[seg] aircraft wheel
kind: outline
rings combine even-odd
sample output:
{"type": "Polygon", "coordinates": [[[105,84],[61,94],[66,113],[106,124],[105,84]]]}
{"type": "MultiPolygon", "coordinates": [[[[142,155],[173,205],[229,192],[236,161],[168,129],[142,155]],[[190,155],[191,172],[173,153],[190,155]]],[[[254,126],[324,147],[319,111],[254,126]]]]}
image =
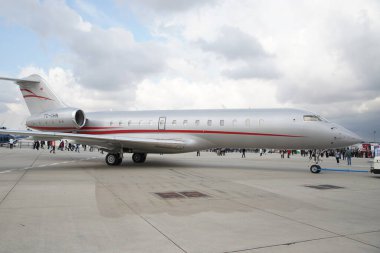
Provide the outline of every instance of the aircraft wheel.
{"type": "Polygon", "coordinates": [[[318,165],[312,165],[310,168],[311,173],[315,174],[320,173],[321,169],[322,168],[318,165]]]}
{"type": "Polygon", "coordinates": [[[108,165],[113,166],[117,165],[121,163],[122,159],[119,154],[113,154],[109,153],[109,155],[108,153],[105,159],[107,164],[108,165]]]}
{"type": "Polygon", "coordinates": [[[132,159],[134,163],[144,163],[146,159],[146,156],[148,156],[144,153],[135,153],[132,155],[132,159]]]}

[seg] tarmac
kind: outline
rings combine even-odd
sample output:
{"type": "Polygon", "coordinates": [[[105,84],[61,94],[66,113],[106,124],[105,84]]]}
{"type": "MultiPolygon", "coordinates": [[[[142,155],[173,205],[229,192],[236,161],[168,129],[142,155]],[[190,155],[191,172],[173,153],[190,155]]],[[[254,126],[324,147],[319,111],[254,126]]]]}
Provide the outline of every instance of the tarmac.
{"type": "Polygon", "coordinates": [[[131,155],[126,154],[122,166],[110,167],[105,164],[104,155],[97,152],[84,152],[78,153],[66,151],[50,154],[47,150],[17,149],[0,148],[0,252],[81,252],[203,252],[346,252],[380,252],[380,176],[369,174],[369,159],[353,158],[351,168],[342,161],[338,166],[333,157],[324,159],[322,167],[336,170],[312,174],[309,170],[310,164],[309,159],[297,155],[280,160],[280,154],[267,154],[261,157],[257,154],[247,153],[245,159],[238,153],[228,153],[224,156],[218,156],[214,153],[202,152],[200,158],[194,153],[171,155],[157,155],[149,154],[144,164],[134,164],[131,160],[131,155]]]}

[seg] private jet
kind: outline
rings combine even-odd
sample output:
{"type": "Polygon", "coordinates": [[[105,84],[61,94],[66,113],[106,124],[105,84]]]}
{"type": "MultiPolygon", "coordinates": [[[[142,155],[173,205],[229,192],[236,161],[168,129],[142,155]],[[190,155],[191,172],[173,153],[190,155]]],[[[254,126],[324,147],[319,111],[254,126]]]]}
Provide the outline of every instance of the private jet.
{"type": "MultiPolygon", "coordinates": [[[[341,126],[331,122],[314,113],[298,109],[236,109],[204,110],[162,110],[140,111],[116,111],[86,112],[82,109],[68,106],[60,100],[48,86],[45,80],[38,75],[34,74],[22,79],[0,77],[0,80],[13,81],[18,85],[31,115],[26,121],[26,126],[37,131],[9,130],[0,130],[0,133],[32,136],[36,139],[51,140],[70,139],[82,144],[94,146],[108,153],[105,158],[107,164],[113,166],[121,164],[124,153],[133,153],[132,158],[134,163],[144,163],[148,153],[170,154],[217,148],[259,148],[282,149],[330,149],[344,147],[360,142],[362,138],[341,126]]],[[[318,164],[314,164],[310,167],[311,173],[318,173],[322,170],[318,164]]]]}

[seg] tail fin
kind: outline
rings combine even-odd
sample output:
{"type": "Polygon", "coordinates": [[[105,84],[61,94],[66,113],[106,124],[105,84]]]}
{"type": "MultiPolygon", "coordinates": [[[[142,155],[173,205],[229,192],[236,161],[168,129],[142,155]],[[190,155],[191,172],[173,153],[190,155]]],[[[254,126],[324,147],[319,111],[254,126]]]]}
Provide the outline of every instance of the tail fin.
{"type": "Polygon", "coordinates": [[[15,81],[19,85],[20,89],[31,115],[38,114],[42,112],[62,108],[67,106],[62,102],[58,98],[47,85],[45,80],[38,75],[34,74],[24,78],[20,79],[8,78],[0,77],[0,80],[4,80],[15,81]]]}

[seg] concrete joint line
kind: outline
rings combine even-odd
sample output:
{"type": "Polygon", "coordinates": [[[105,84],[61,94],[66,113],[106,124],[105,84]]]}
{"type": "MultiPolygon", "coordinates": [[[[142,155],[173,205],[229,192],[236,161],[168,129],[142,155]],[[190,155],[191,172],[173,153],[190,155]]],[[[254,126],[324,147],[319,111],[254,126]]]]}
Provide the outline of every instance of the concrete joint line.
{"type": "MultiPolygon", "coordinates": [[[[27,172],[29,170],[24,170],[23,174],[22,174],[13,186],[7,193],[4,197],[0,202],[0,206],[2,204],[5,199],[6,199],[16,186],[22,179],[27,172]]],[[[34,160],[30,166],[30,167],[34,167],[33,166],[38,159],[40,157],[41,153],[39,153],[34,160]]]]}
{"type": "Polygon", "coordinates": [[[106,189],[116,198],[119,200],[136,215],[139,217],[163,236],[173,244],[184,253],[187,253],[187,251],[180,246],[175,242],[168,236],[163,232],[155,226],[146,218],[133,209],[132,207],[109,188],[95,176],[90,173],[85,169],[87,173],[91,176],[98,182],[106,189]]]}

